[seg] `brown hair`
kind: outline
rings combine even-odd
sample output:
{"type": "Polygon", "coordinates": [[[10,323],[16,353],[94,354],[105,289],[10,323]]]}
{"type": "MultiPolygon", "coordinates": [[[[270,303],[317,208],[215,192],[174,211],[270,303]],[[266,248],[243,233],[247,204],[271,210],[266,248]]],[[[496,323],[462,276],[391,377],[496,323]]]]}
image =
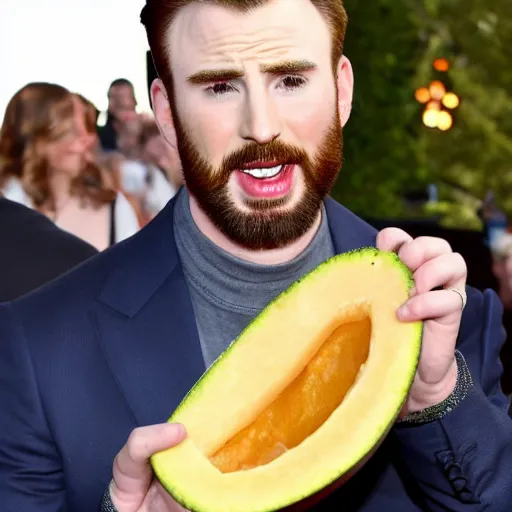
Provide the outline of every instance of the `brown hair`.
{"type": "MultiPolygon", "coordinates": [[[[173,97],[173,88],[172,73],[170,67],[168,46],[166,42],[168,29],[181,8],[199,0],[146,0],[146,4],[141,13],[141,21],[146,29],[148,41],[156,71],[163,82],[170,96],[173,97]]],[[[335,69],[343,53],[343,48],[348,20],[342,0],[310,0],[319,11],[327,22],[330,28],[332,36],[332,59],[333,69],[335,69]]],[[[211,3],[242,12],[246,12],[265,4],[270,0],[201,0],[205,3],[211,3]]]]}
{"type": "MultiPolygon", "coordinates": [[[[8,179],[12,177],[19,179],[24,189],[36,208],[45,208],[52,211],[54,206],[49,183],[48,164],[43,150],[46,144],[56,140],[72,126],[76,109],[74,95],[64,87],[55,84],[38,82],[28,84],[17,92],[8,104],[0,132],[0,190],[4,187],[8,179]]],[[[91,202],[96,206],[112,201],[115,197],[115,191],[107,185],[101,169],[92,161],[88,161],[79,176],[73,180],[70,193],[91,202]]],[[[88,131],[92,126],[86,121],[88,131]]]]}
{"type": "Polygon", "coordinates": [[[85,124],[87,132],[90,134],[96,133],[97,127],[96,129],[98,119],[100,112],[94,104],[89,100],[79,93],[75,93],[76,97],[81,101],[84,107],[85,111],[85,124]]]}

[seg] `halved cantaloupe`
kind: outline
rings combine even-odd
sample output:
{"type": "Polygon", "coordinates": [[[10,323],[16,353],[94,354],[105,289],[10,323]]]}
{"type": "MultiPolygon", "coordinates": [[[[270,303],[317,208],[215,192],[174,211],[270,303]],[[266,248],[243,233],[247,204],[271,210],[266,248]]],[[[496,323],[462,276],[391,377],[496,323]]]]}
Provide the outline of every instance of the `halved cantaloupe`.
{"type": "Polygon", "coordinates": [[[278,510],[300,502],[349,477],[370,455],[389,431],[406,398],[414,377],[420,353],[422,323],[400,323],[395,312],[407,299],[413,283],[411,274],[394,253],[366,248],[336,256],[322,264],[288,289],[268,305],[198,381],[168,421],[185,425],[188,436],[180,445],[157,454],[151,459],[155,474],[170,494],[187,509],[196,512],[265,512],[278,510]]]}

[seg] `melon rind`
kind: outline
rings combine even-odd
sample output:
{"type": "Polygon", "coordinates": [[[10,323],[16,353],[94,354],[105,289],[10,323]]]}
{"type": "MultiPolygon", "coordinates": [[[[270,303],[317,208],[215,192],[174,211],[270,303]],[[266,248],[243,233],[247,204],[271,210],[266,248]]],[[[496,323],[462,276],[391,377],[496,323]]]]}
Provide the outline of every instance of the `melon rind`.
{"type": "MultiPolygon", "coordinates": [[[[226,503],[209,502],[208,497],[191,496],[186,489],[186,485],[177,484],[178,478],[169,475],[166,469],[165,454],[178,450],[180,446],[152,456],[151,462],[156,476],[167,491],[176,501],[192,512],[270,512],[280,510],[303,500],[328,487],[355,468],[358,464],[371,454],[387,434],[398,416],[404,404],[415,375],[421,351],[422,322],[416,322],[411,325],[412,331],[411,340],[403,340],[411,344],[406,377],[400,384],[400,391],[397,395],[393,407],[385,421],[375,429],[376,435],[361,449],[357,458],[340,464],[337,470],[327,471],[306,489],[298,489],[291,495],[260,508],[252,506],[251,496],[247,496],[246,501],[237,507],[226,507],[226,503]]],[[[310,277],[330,271],[334,264],[349,264],[359,258],[378,259],[388,265],[392,265],[400,271],[404,289],[407,293],[414,285],[413,275],[394,252],[384,252],[372,247],[366,247],[337,255],[327,260],[295,282],[266,306],[262,311],[240,334],[200,378],[187,394],[169,419],[168,422],[181,422],[182,413],[195,404],[201,397],[203,387],[208,385],[209,378],[223,369],[223,361],[229,358],[234,348],[244,341],[246,333],[259,328],[265,320],[267,311],[283,301],[290,294],[294,293],[299,287],[306,286],[310,277]]]]}

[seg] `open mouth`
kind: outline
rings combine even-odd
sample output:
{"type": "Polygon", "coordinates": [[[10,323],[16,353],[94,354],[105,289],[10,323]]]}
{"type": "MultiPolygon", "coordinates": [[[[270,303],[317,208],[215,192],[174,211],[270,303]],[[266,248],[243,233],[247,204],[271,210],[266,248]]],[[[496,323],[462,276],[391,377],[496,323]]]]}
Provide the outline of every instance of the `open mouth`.
{"type": "Polygon", "coordinates": [[[248,197],[261,198],[276,198],[283,197],[290,193],[293,183],[294,170],[297,165],[273,161],[275,162],[254,162],[243,167],[237,172],[238,182],[244,192],[248,197]]]}

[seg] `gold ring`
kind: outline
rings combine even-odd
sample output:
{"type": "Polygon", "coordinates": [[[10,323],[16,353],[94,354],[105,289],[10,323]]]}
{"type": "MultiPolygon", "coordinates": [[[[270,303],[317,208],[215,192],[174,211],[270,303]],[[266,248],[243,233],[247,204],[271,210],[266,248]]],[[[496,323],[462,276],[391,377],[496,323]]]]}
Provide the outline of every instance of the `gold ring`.
{"type": "Polygon", "coordinates": [[[446,290],[448,290],[452,291],[456,293],[460,296],[462,303],[462,310],[464,310],[466,305],[467,299],[467,297],[462,292],[455,288],[449,288],[446,290]]]}

